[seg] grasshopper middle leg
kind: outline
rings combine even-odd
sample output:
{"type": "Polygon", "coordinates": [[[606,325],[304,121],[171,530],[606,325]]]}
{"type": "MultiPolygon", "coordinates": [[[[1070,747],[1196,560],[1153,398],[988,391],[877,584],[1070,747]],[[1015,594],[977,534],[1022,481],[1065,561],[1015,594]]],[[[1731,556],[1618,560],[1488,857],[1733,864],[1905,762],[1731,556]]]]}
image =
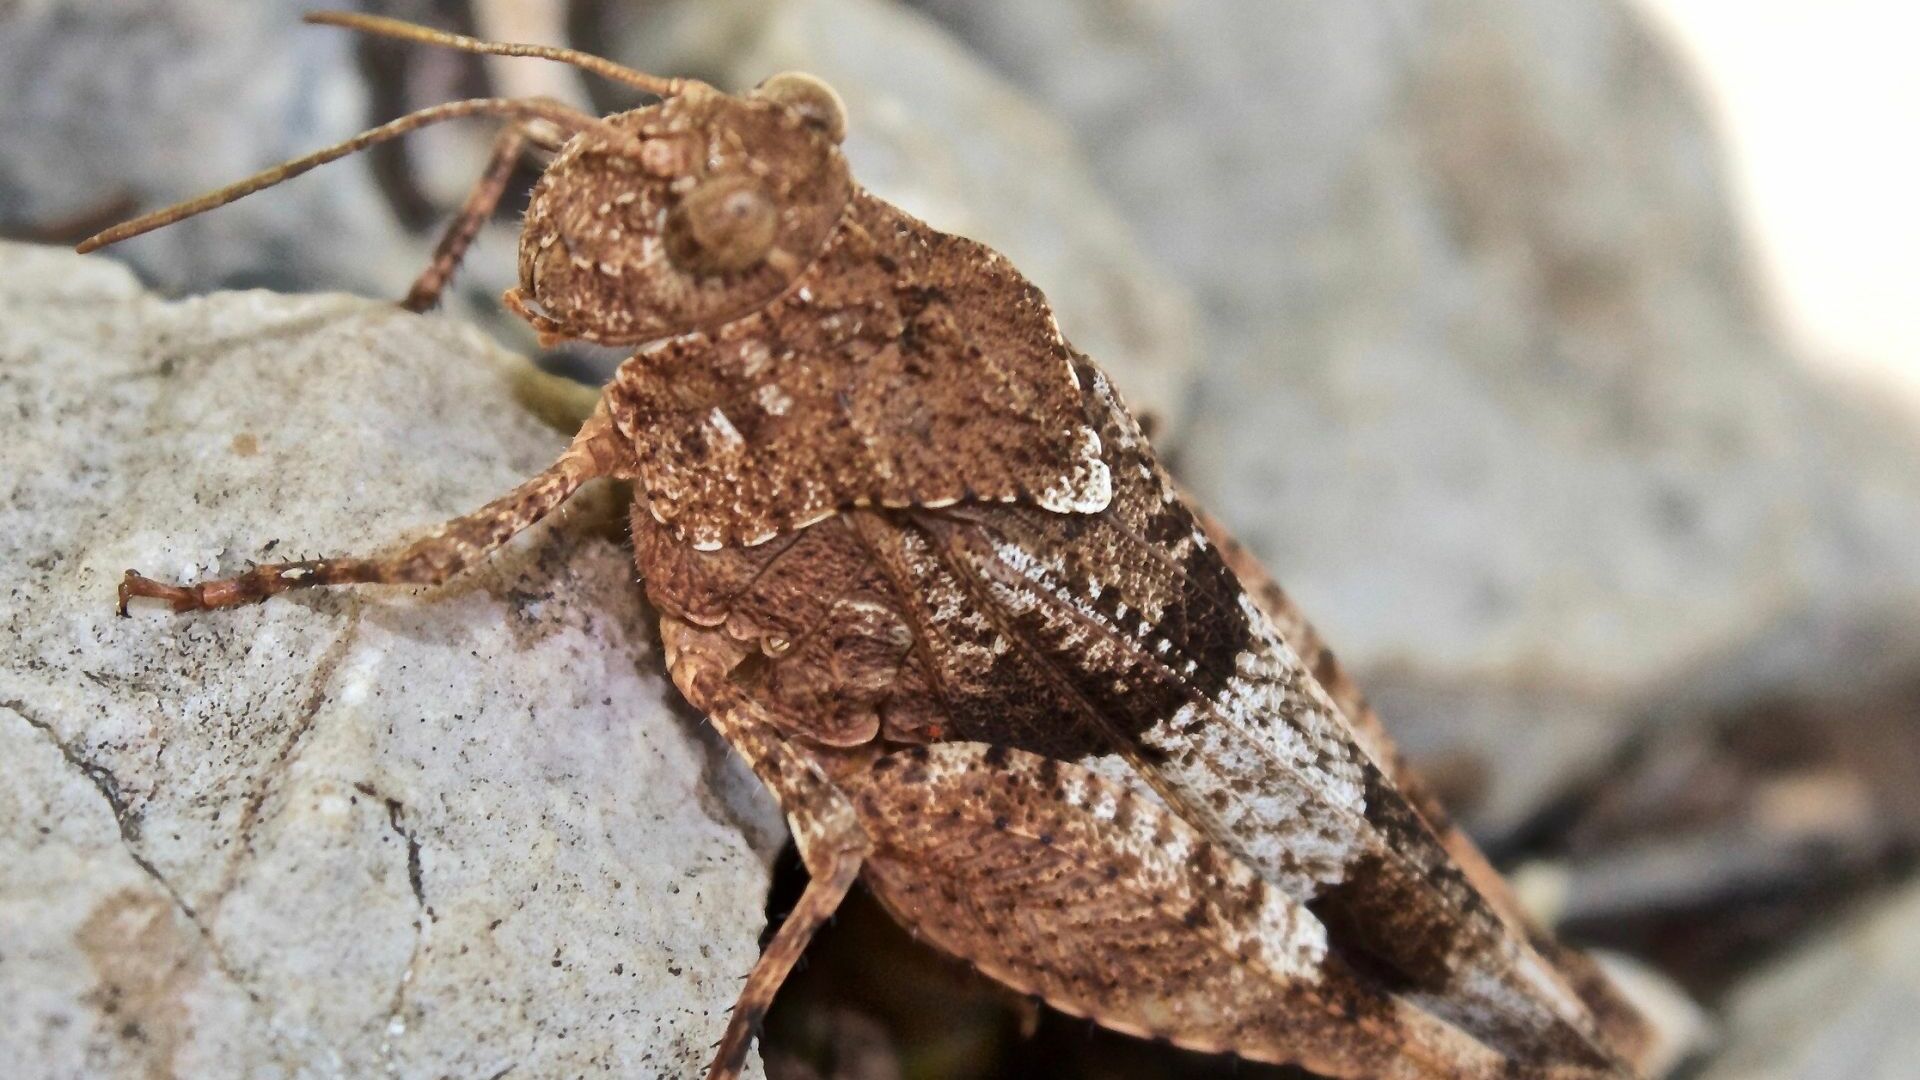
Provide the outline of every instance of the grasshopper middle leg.
{"type": "Polygon", "coordinates": [[[124,616],[132,599],[144,597],[166,601],[177,612],[211,609],[256,602],[286,591],[323,586],[366,583],[432,585],[448,580],[554,510],[590,478],[620,474],[629,456],[604,409],[593,414],[569,447],[551,467],[478,510],[444,524],[429,535],[396,552],[373,557],[339,557],[258,565],[236,576],[188,585],[170,584],[128,570],[118,589],[118,610],[124,616]]]}

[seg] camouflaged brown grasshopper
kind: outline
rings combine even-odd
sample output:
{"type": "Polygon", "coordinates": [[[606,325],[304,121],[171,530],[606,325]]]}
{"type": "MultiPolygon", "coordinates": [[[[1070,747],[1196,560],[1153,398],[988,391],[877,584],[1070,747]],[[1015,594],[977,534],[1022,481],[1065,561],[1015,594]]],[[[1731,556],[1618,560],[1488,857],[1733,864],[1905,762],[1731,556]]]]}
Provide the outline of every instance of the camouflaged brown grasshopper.
{"type": "Polygon", "coordinates": [[[672,680],[746,759],[782,805],[812,881],[746,980],[708,1075],[734,1077],[781,980],[857,878],[909,929],[1008,986],[1115,1029],[1341,1077],[1620,1077],[1636,1074],[1649,1037],[1643,1020],[1590,961],[1535,932],[1497,875],[1406,770],[1372,711],[1282,592],[1174,487],[1101,370],[1063,341],[1042,295],[994,251],[934,230],[860,188],[839,149],[846,118],[834,92],[806,75],[778,75],[743,97],[560,49],[486,43],[362,15],[325,14],[311,20],[468,50],[561,60],[659,96],[660,103],[599,119],[547,101],[480,99],[427,109],[214,194],[100,234],[83,251],[195,214],[381,140],[457,115],[507,117],[491,163],[406,303],[430,307],[530,144],[553,155],[530,199],[509,306],[547,336],[636,346],[565,453],[539,477],[395,554],[264,565],[233,578],[180,587],[127,573],[119,598],[158,597],[180,612],[252,602],[291,589],[354,583],[438,584],[471,565],[598,476],[632,481],[636,563],[659,616],[672,680]]]}

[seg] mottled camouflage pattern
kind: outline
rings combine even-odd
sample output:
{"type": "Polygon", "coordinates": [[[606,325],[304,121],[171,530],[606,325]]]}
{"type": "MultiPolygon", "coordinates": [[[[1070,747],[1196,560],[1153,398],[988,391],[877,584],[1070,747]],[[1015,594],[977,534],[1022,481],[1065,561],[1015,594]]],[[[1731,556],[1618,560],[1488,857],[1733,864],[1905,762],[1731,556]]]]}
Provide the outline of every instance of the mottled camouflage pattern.
{"type": "MultiPolygon", "coordinates": [[[[660,615],[671,675],[782,801],[813,881],[745,986],[710,1075],[733,1076],[781,979],[857,877],[917,934],[1010,986],[1120,1030],[1342,1077],[1615,1077],[1632,1075],[1647,1038],[1642,1021],[1589,962],[1536,932],[1492,869],[1407,771],[1373,712],[1284,594],[1174,487],[1103,374],[1063,342],[1041,295],[996,253],[932,229],[857,188],[836,145],[845,120],[825,87],[788,75],[757,96],[731,97],[701,86],[573,135],[535,190],[511,304],[546,334],[640,344],[565,457],[519,490],[393,556],[261,567],[235,580],[178,587],[130,575],[121,593],[210,608],[315,584],[442,581],[547,512],[593,475],[633,480],[636,562],[660,615]]],[[[429,272],[436,292],[462,245],[429,272]]]]}
{"type": "Polygon", "coordinates": [[[677,336],[650,346],[624,368],[609,402],[617,424],[634,442],[640,491],[650,511],[680,539],[702,549],[757,545],[855,506],[910,507],[981,501],[1026,502],[1060,513],[1099,509],[1109,501],[1110,479],[1080,401],[1067,349],[1039,292],[996,254],[976,243],[942,234],[862,192],[847,201],[840,226],[817,259],[786,293],[757,310],[705,332],[677,336]]]}

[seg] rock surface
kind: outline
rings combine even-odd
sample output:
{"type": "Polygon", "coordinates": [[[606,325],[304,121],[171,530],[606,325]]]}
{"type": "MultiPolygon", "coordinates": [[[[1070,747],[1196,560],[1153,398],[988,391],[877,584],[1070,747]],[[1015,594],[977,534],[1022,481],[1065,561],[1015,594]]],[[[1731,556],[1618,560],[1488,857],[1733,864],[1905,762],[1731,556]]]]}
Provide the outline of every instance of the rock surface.
{"type": "Polygon", "coordinates": [[[1901,1080],[1913,1076],[1920,1054],[1920,1029],[1913,1021],[1920,1013],[1920,887],[1910,886],[1768,969],[1737,991],[1727,1005],[1726,1046],[1699,1080],[1901,1080]]]}
{"type": "Polygon", "coordinates": [[[1418,0],[1389,4],[1104,0],[918,0],[1067,121],[1152,254],[1196,291],[1210,340],[1190,437],[1176,448],[1180,471],[1267,561],[1369,688],[1415,760],[1444,764],[1482,790],[1466,816],[1484,833],[1504,834],[1627,739],[1644,718],[1722,713],[1777,692],[1851,690],[1920,652],[1920,480],[1914,439],[1831,397],[1777,343],[1751,281],[1709,133],[1678,66],[1627,5],[1611,0],[1418,0]]]}
{"type": "MultiPolygon", "coordinates": [[[[468,96],[539,94],[584,105],[584,84],[571,68],[521,59],[488,69],[481,58],[300,23],[302,14],[319,6],[306,0],[132,0],[108,5],[81,0],[30,0],[0,11],[0,235],[68,244],[117,220],[196,196],[422,107],[468,96]]],[[[433,244],[483,166],[496,122],[472,119],[424,128],[219,209],[107,249],[160,292],[183,295],[233,287],[347,291],[378,298],[400,298],[429,260],[433,244]]],[[[507,341],[531,345],[531,335],[499,311],[498,294],[514,281],[515,224],[499,220],[482,229],[470,258],[442,299],[448,310],[489,325],[507,341]]],[[[513,4],[475,4],[472,20],[501,22],[504,34],[539,25],[541,12],[513,4]]],[[[416,20],[451,14],[411,0],[373,0],[350,7],[416,20]]]]}
{"type": "MultiPolygon", "coordinates": [[[[0,7],[0,227],[17,233],[51,229],[68,242],[120,218],[202,193],[367,127],[368,95],[350,36],[300,25],[298,0],[276,0],[238,5],[219,0],[137,0],[113,4],[35,0],[0,7]]],[[[424,262],[427,245],[401,230],[366,157],[334,164],[273,191],[114,249],[157,287],[176,293],[240,284],[293,288],[319,285],[397,298],[424,262]]]]}
{"type": "Polygon", "coordinates": [[[13,1076],[690,1075],[703,1065],[766,922],[768,803],[665,681],[609,489],[590,493],[480,569],[437,591],[365,589],[291,595],[256,607],[178,617],[148,603],[116,619],[112,594],[124,567],[189,579],[238,570],[255,560],[370,551],[477,505],[547,464],[566,437],[534,416],[579,407],[560,388],[468,329],[353,298],[234,293],[169,304],[142,293],[123,269],[103,260],[8,244],[0,247],[0,552],[8,601],[0,618],[0,1054],[13,1076]]]}

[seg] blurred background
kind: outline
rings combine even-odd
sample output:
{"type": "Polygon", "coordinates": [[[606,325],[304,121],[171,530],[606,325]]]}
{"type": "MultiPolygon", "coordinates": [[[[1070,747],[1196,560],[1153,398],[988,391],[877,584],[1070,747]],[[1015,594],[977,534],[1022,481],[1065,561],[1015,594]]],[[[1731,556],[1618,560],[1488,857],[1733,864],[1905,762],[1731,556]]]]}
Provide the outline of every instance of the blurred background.
{"type": "Polygon", "coordinates": [[[1920,241],[1920,219],[1905,196],[1920,183],[1920,164],[1910,135],[1920,111],[1920,70],[1903,55],[1920,30],[1920,13],[1872,0],[1729,2],[1725,0],[1639,0],[1658,29],[1678,44],[1732,167],[1729,182],[1747,228],[1757,241],[1760,270],[1808,358],[1861,372],[1868,384],[1905,393],[1908,405],[1920,403],[1920,305],[1914,304],[1916,272],[1907,256],[1920,241]]]}
{"type": "MultiPolygon", "coordinates": [[[[1917,294],[1920,83],[1909,57],[1920,15],[1867,0],[1213,0],[391,0],[365,8],[484,36],[571,44],[637,66],[742,89],[783,68],[815,71],[847,98],[855,175],[914,214],[999,247],[1048,292],[1071,339],[1110,370],[1178,474],[1265,559],[1369,688],[1396,736],[1546,920],[1678,990],[1663,1021],[1695,1048],[1687,1072],[1708,1077],[1912,1076],[1920,1069],[1920,891],[1906,883],[1920,832],[1920,311],[1917,294]]],[[[0,3],[0,233],[68,243],[134,211],[183,198],[427,103],[485,93],[545,93],[611,111],[634,101],[561,67],[393,45],[300,25],[294,0],[14,0],[0,3]]],[[[1009,995],[918,947],[857,898],[780,999],[766,1051],[774,1078],[1267,1076],[1285,1073],[1113,1037],[1009,995]]],[[[156,287],[178,294],[245,285],[401,297],[485,154],[488,130],[441,126],[115,250],[156,287]]],[[[513,277],[514,205],[479,243],[446,306],[535,351],[494,300],[513,277]]],[[[542,362],[592,381],[620,358],[574,350],[542,362]]],[[[776,919],[798,894],[800,870],[788,864],[768,903],[776,919]]]]}

